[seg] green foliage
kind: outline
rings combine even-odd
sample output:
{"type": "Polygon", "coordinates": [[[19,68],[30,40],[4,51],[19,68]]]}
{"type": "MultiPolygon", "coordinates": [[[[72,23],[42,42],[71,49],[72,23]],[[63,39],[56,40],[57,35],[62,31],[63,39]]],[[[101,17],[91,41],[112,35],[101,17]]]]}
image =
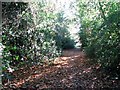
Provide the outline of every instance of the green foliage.
{"type": "Polygon", "coordinates": [[[119,16],[120,17],[119,9],[118,11],[113,13],[109,15],[108,14],[107,20],[108,21],[104,22],[105,26],[101,28],[99,33],[98,36],[99,36],[97,40],[98,49],[96,49],[96,57],[101,60],[98,61],[103,64],[101,65],[105,68],[108,68],[110,72],[114,72],[115,75],[116,73],[118,77],[120,73],[119,71],[120,71],[119,65],[120,61],[119,63],[120,50],[119,52],[120,44],[120,30],[119,23],[118,21],[120,20],[119,16]],[[117,17],[119,18],[116,18],[117,17]]]}
{"type": "Polygon", "coordinates": [[[62,49],[70,49],[74,48],[75,43],[73,39],[71,38],[70,33],[68,30],[68,27],[66,23],[68,23],[65,17],[63,17],[64,13],[65,12],[61,12],[56,15],[57,17],[55,24],[56,22],[55,27],[55,28],[57,35],[55,39],[56,41],[57,46],[62,49]]]}
{"type": "Polygon", "coordinates": [[[61,49],[71,49],[74,48],[75,43],[74,40],[71,38],[70,33],[67,31],[67,29],[63,27],[59,27],[59,30],[57,30],[57,35],[55,39],[56,40],[56,43],[59,48],[61,48],[61,49]],[[59,31],[60,30],[60,31],[59,31]]]}
{"type": "MultiPolygon", "coordinates": [[[[58,48],[54,39],[56,36],[57,35],[53,29],[52,22],[53,20],[54,22],[54,14],[51,12],[46,13],[44,9],[43,8],[44,5],[38,7],[39,13],[36,14],[38,15],[37,18],[38,18],[37,25],[34,24],[34,19],[28,4],[22,3],[2,3],[3,7],[3,23],[4,21],[2,36],[2,43],[5,47],[3,51],[3,66],[4,64],[5,68],[13,67],[19,67],[25,65],[29,65],[40,64],[46,60],[46,59],[52,61],[50,60],[54,60],[54,58],[60,55],[60,48],[58,51],[57,47],[58,48]]],[[[40,4],[39,2],[38,6],[40,4]]]]}
{"type": "Polygon", "coordinates": [[[93,1],[93,7],[89,7],[91,6],[91,2],[86,4],[84,3],[80,3],[79,7],[81,11],[79,12],[80,14],[81,22],[81,26],[79,34],[82,43],[82,47],[85,51],[87,55],[91,58],[95,60],[100,64],[101,64],[102,68],[104,68],[105,71],[110,73],[114,75],[114,77],[119,76],[120,74],[120,66],[119,68],[120,62],[120,49],[119,51],[120,45],[120,10],[120,4],[116,2],[97,2],[96,5],[93,1]],[[99,13],[95,14],[95,13],[91,15],[92,14],[89,14],[90,11],[96,12],[97,11],[99,13]],[[91,16],[95,16],[94,18],[90,18],[88,17],[93,17],[91,16]],[[89,9],[88,13],[87,10],[87,9],[89,9]],[[95,7],[97,8],[94,8],[95,7]],[[87,16],[88,15],[90,16],[87,16]]]}
{"type": "Polygon", "coordinates": [[[62,12],[57,14],[47,8],[51,7],[45,3],[41,2],[37,3],[16,3],[13,2],[9,3],[2,3],[3,8],[2,13],[4,17],[3,18],[3,26],[2,39],[2,43],[5,47],[3,51],[3,64],[6,69],[13,67],[13,68],[17,67],[18,68],[24,65],[29,65],[27,66],[33,65],[40,64],[40,65],[47,60],[50,62],[56,57],[60,55],[61,55],[61,50],[64,49],[70,48],[74,48],[74,41],[71,39],[70,34],[67,29],[68,29],[66,24],[65,26],[65,19],[63,16],[64,13],[62,12]]]}
{"type": "Polygon", "coordinates": [[[64,39],[63,37],[62,44],[62,48],[65,49],[70,49],[74,48],[75,43],[74,40],[69,37],[65,37],[64,39]]]}

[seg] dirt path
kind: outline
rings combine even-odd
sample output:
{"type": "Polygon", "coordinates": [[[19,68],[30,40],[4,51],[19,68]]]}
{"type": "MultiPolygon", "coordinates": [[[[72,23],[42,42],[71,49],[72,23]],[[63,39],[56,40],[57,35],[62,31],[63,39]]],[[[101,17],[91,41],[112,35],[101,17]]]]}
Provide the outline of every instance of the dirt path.
{"type": "MultiPolygon", "coordinates": [[[[75,49],[71,50],[67,50],[63,52],[63,56],[58,58],[54,61],[54,65],[50,66],[39,67],[41,66],[31,67],[29,70],[28,68],[19,70],[14,73],[16,76],[15,80],[12,81],[10,85],[9,84],[9,90],[14,90],[10,88],[14,88],[18,90],[39,90],[47,88],[47,89],[58,90],[68,90],[71,88],[75,90],[89,90],[92,88],[99,90],[99,89],[104,88],[119,88],[120,83],[119,81],[111,80],[106,80],[103,74],[99,69],[99,66],[97,65],[93,65],[85,58],[85,54],[79,50],[75,49]]],[[[7,83],[6,86],[8,87],[7,83]]],[[[7,88],[6,90],[8,90],[7,88]]]]}

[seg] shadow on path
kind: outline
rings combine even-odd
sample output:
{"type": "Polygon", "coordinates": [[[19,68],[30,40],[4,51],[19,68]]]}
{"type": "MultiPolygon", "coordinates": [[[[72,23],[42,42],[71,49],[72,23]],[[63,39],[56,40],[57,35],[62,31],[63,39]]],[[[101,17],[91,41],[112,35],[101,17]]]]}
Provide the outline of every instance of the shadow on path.
{"type": "Polygon", "coordinates": [[[95,88],[99,89],[103,87],[107,87],[111,88],[116,86],[116,84],[120,85],[119,81],[118,83],[115,83],[117,81],[109,81],[109,83],[105,81],[102,78],[103,73],[99,71],[98,66],[99,65],[91,65],[88,60],[85,56],[85,54],[78,49],[74,49],[70,50],[66,50],[64,51],[62,56],[58,58],[55,59],[54,64],[55,65],[49,66],[45,66],[43,67],[39,66],[35,66],[30,68],[22,69],[18,71],[14,72],[14,75],[17,75],[15,79],[16,80],[13,80],[9,86],[5,85],[10,89],[9,90],[14,90],[9,88],[13,88],[20,90],[39,90],[43,89],[62,90],[70,89],[79,90],[88,90],[91,88],[95,88]]]}

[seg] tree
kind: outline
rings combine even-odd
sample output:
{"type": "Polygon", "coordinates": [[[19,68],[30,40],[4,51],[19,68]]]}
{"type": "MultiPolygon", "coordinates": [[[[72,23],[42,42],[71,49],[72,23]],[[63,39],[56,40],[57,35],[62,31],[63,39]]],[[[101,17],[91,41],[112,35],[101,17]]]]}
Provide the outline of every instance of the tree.
{"type": "Polygon", "coordinates": [[[108,73],[114,76],[113,77],[119,76],[120,71],[119,66],[119,47],[120,47],[119,44],[119,22],[120,16],[119,10],[120,12],[120,6],[119,2],[113,2],[101,1],[93,2],[89,1],[85,3],[81,3],[80,1],[79,6],[80,10],[79,11],[80,14],[79,14],[81,22],[81,26],[79,34],[83,45],[83,48],[88,56],[93,59],[98,63],[102,65],[101,66],[106,72],[110,72],[108,73]]]}
{"type": "Polygon", "coordinates": [[[57,13],[56,17],[57,15],[57,19],[55,21],[55,29],[58,35],[56,37],[56,42],[59,47],[60,48],[65,49],[69,49],[74,48],[75,43],[73,39],[71,38],[70,33],[68,30],[68,28],[69,22],[68,24],[69,20],[65,17],[64,16],[64,12],[62,11],[58,13],[57,13]]]}
{"type": "Polygon", "coordinates": [[[18,69],[23,66],[23,65],[28,67],[32,65],[43,65],[46,59],[47,60],[49,61],[48,64],[52,62],[52,60],[60,54],[59,50],[57,50],[57,46],[55,41],[54,38],[57,34],[55,34],[55,32],[53,28],[54,26],[53,24],[55,16],[53,12],[52,14],[52,11],[46,12],[46,11],[48,7],[46,4],[46,3],[41,2],[37,3],[25,3],[19,2],[17,3],[13,2],[10,2],[6,3],[2,3],[3,9],[2,8],[3,20],[3,24],[2,39],[2,43],[5,47],[2,54],[3,56],[3,73],[4,75],[9,72],[11,72],[14,70],[18,69]],[[36,7],[36,11],[34,13],[32,7],[36,7]]]}

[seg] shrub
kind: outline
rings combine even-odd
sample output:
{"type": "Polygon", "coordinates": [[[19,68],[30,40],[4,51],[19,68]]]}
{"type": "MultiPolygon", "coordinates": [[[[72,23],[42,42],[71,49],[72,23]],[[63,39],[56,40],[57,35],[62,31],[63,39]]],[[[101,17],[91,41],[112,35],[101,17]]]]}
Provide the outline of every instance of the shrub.
{"type": "MultiPolygon", "coordinates": [[[[80,29],[79,35],[81,39],[82,45],[82,47],[86,53],[88,57],[97,61],[97,63],[101,64],[101,66],[105,71],[105,72],[110,74],[115,77],[118,76],[120,77],[120,49],[119,51],[120,45],[120,4],[116,2],[98,2],[98,4],[94,4],[94,6],[93,7],[96,5],[99,5],[100,8],[96,9],[102,12],[100,13],[97,13],[100,15],[96,15],[96,19],[89,20],[91,19],[89,18],[86,19],[87,16],[89,12],[86,12],[87,14],[85,15],[84,15],[85,13],[84,12],[80,12],[80,15],[84,14],[83,15],[85,16],[82,16],[81,28],[80,29]],[[104,5],[104,10],[103,8],[104,5]],[[97,17],[100,16],[102,17],[97,17]]],[[[90,8],[89,7],[90,6],[89,2],[88,5],[84,5],[83,3],[83,11],[88,9],[89,8],[89,10],[90,11],[95,10],[94,8],[90,8]]]]}

